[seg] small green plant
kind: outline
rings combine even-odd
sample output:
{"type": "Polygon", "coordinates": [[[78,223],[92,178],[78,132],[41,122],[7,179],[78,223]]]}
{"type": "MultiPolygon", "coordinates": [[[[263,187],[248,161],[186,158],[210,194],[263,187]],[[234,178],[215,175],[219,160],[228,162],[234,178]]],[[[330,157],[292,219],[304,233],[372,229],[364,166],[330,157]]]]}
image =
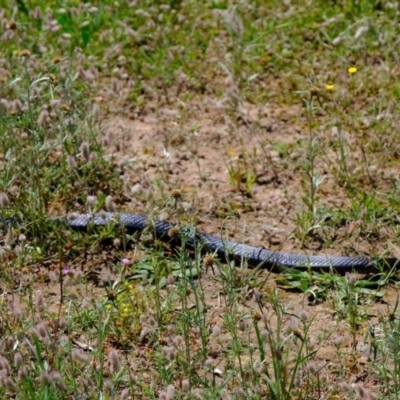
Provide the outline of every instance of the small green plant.
{"type": "Polygon", "coordinates": [[[303,102],[306,110],[309,136],[308,139],[307,153],[305,154],[304,161],[302,165],[307,177],[306,182],[304,185],[308,187],[308,192],[303,196],[303,200],[308,210],[309,220],[309,225],[306,230],[306,234],[310,233],[316,228],[319,223],[317,220],[317,203],[318,199],[317,192],[324,180],[324,177],[318,174],[316,167],[317,158],[320,153],[321,144],[319,138],[315,135],[314,128],[314,114],[316,111],[315,100],[320,101],[316,89],[311,88],[309,92],[309,99],[303,98],[303,102]]]}
{"type": "Polygon", "coordinates": [[[251,196],[252,189],[257,181],[258,175],[253,165],[243,157],[239,156],[235,151],[231,150],[230,153],[234,159],[228,163],[228,172],[232,186],[236,188],[239,192],[243,193],[248,196],[251,196]]]}

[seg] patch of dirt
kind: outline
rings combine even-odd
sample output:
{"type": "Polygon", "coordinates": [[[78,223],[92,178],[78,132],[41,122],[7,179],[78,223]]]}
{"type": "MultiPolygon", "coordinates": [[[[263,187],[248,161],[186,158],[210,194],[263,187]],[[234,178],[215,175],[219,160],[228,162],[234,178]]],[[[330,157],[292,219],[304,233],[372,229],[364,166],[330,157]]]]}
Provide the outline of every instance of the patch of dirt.
{"type": "MultiPolygon", "coordinates": [[[[135,119],[120,116],[107,119],[104,131],[113,139],[107,150],[121,168],[128,202],[125,209],[136,212],[154,213],[177,221],[175,210],[163,207],[171,189],[181,188],[186,198],[181,204],[186,216],[198,223],[199,228],[209,233],[228,236],[249,244],[290,252],[360,255],[384,254],[388,247],[388,239],[394,235],[383,228],[365,235],[359,221],[355,219],[333,229],[318,227],[319,220],[312,233],[301,230],[309,228],[306,222],[301,229],[301,221],[308,209],[307,202],[310,196],[310,181],[302,165],[307,162],[307,143],[309,136],[301,108],[296,106],[279,107],[275,105],[256,106],[247,104],[233,113],[227,105],[210,106],[216,100],[206,99],[201,103],[190,104],[182,108],[162,108],[135,119]]],[[[350,205],[344,189],[330,173],[326,162],[326,155],[321,155],[316,161],[317,173],[321,175],[323,182],[318,191],[316,204],[340,211],[350,205]]],[[[387,175],[382,181],[382,185],[387,186],[391,174],[390,169],[384,171],[387,175]]],[[[325,141],[336,131],[318,133],[325,141]]],[[[361,157],[360,152],[355,148],[353,157],[356,161],[361,157]]],[[[330,153],[332,159],[338,156],[330,153]]]]}

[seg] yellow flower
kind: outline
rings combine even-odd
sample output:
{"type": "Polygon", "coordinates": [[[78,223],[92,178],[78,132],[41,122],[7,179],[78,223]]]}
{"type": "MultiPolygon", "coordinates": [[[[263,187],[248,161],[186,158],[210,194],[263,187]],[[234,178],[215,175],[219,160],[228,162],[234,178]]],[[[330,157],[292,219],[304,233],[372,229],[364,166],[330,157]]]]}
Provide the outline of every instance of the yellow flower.
{"type": "Polygon", "coordinates": [[[332,84],[327,84],[325,88],[327,91],[332,91],[334,89],[334,85],[332,84]]]}
{"type": "Polygon", "coordinates": [[[348,73],[351,74],[355,74],[357,72],[357,68],[355,67],[349,67],[348,69],[348,73]]]}
{"type": "Polygon", "coordinates": [[[123,306],[121,309],[121,313],[124,315],[126,315],[130,314],[131,311],[129,306],[123,306]]]}

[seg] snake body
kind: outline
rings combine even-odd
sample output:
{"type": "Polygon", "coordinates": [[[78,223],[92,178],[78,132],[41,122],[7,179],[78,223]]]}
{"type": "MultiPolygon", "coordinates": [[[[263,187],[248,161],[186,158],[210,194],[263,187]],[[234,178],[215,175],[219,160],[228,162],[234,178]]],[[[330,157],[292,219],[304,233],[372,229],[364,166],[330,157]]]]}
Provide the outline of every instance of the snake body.
{"type": "MultiPolygon", "coordinates": [[[[380,258],[340,256],[294,254],[282,252],[251,246],[234,241],[225,239],[195,230],[190,235],[185,235],[185,239],[189,245],[193,246],[198,244],[204,247],[207,251],[216,253],[219,257],[228,260],[233,258],[246,261],[249,265],[256,266],[261,265],[266,268],[272,268],[276,266],[291,268],[331,269],[344,270],[358,270],[362,271],[380,264],[387,266],[396,266],[399,260],[395,258],[380,258]]],[[[144,215],[129,213],[100,212],[95,214],[78,214],[67,217],[66,222],[71,228],[82,230],[87,229],[89,225],[102,226],[112,223],[116,223],[125,228],[128,233],[141,232],[150,227],[157,238],[166,241],[171,240],[170,230],[177,226],[172,223],[159,220],[153,221],[144,215]]]]}

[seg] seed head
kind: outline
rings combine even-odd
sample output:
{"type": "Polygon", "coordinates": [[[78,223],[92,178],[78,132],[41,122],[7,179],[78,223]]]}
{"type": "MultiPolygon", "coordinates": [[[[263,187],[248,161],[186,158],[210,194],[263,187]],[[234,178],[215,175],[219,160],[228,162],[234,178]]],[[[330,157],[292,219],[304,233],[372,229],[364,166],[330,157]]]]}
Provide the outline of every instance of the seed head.
{"type": "Polygon", "coordinates": [[[10,226],[9,228],[6,235],[4,240],[4,244],[6,247],[10,247],[13,242],[14,238],[14,232],[12,228],[10,226]]]}
{"type": "Polygon", "coordinates": [[[247,324],[245,320],[241,319],[240,320],[238,325],[238,329],[242,332],[246,331],[247,327],[247,324]]]}
{"type": "Polygon", "coordinates": [[[172,239],[177,239],[179,236],[180,231],[178,227],[175,226],[171,228],[168,231],[168,236],[172,239]]]}
{"type": "Polygon", "coordinates": [[[66,328],[67,324],[67,320],[66,322],[65,318],[61,317],[59,320],[59,324],[58,324],[60,329],[62,330],[66,328]]]}
{"type": "Polygon", "coordinates": [[[10,203],[11,205],[8,195],[3,192],[1,192],[0,195],[0,206],[5,208],[10,206],[10,203]]]}
{"type": "Polygon", "coordinates": [[[190,383],[188,379],[184,379],[182,382],[182,389],[184,392],[188,392],[190,389],[190,383]]]}
{"type": "Polygon", "coordinates": [[[24,49],[20,51],[20,55],[25,58],[29,58],[31,54],[29,50],[25,49],[24,49]]]}
{"type": "Polygon", "coordinates": [[[144,188],[139,183],[137,184],[136,184],[130,188],[131,194],[133,195],[137,195],[143,193],[144,193],[144,188]]]}
{"type": "Polygon", "coordinates": [[[181,190],[179,189],[172,189],[170,193],[171,198],[172,198],[177,201],[182,199],[182,197],[183,195],[181,190]]]}
{"type": "Polygon", "coordinates": [[[165,347],[162,349],[162,353],[166,359],[167,358],[169,361],[173,361],[176,357],[176,351],[174,347],[165,347]]]}
{"type": "Polygon", "coordinates": [[[68,155],[67,161],[69,166],[69,169],[72,170],[76,169],[77,167],[77,163],[75,157],[71,155],[68,155]]]}
{"type": "Polygon", "coordinates": [[[270,317],[269,316],[266,311],[263,311],[262,316],[262,321],[266,324],[270,323],[269,322],[270,317]]]}
{"type": "Polygon", "coordinates": [[[80,349],[75,349],[73,350],[72,351],[72,359],[83,364],[88,362],[89,358],[87,354],[83,351],[80,349]]]}
{"type": "Polygon", "coordinates": [[[37,124],[40,126],[44,126],[49,122],[50,118],[48,111],[45,109],[44,109],[40,112],[39,116],[37,120],[37,124]]]}
{"type": "Polygon", "coordinates": [[[18,380],[20,381],[25,380],[28,376],[30,370],[29,366],[25,364],[26,365],[21,366],[21,368],[19,368],[17,375],[18,380]]]}
{"type": "Polygon", "coordinates": [[[168,385],[166,393],[166,400],[174,400],[175,396],[175,389],[173,385],[171,384],[169,385],[168,385]]]}
{"type": "Polygon", "coordinates": [[[52,370],[48,375],[50,382],[57,386],[59,388],[63,390],[66,390],[66,386],[61,376],[61,374],[57,371],[52,370]]]}
{"type": "Polygon", "coordinates": [[[89,81],[89,82],[94,81],[96,77],[95,76],[90,70],[85,70],[81,69],[79,72],[79,75],[82,80],[89,81]]]}
{"type": "Polygon", "coordinates": [[[22,110],[22,105],[23,107],[21,100],[17,98],[12,101],[11,109],[14,110],[18,111],[22,110]]]}
{"type": "Polygon", "coordinates": [[[17,302],[10,300],[8,303],[8,307],[10,311],[11,311],[14,316],[18,318],[21,317],[22,313],[22,311],[17,302]]]}
{"type": "Polygon", "coordinates": [[[39,323],[36,327],[36,332],[37,336],[38,336],[43,339],[47,339],[48,335],[47,329],[44,323],[43,322],[39,322],[39,323]]]}
{"type": "Polygon", "coordinates": [[[94,196],[88,195],[90,196],[87,196],[86,204],[90,206],[91,205],[95,205],[97,202],[97,198],[98,197],[94,196]]]}
{"type": "Polygon", "coordinates": [[[207,358],[204,363],[206,367],[213,368],[214,364],[214,360],[210,358],[207,358]]]}
{"type": "Polygon", "coordinates": [[[267,329],[263,329],[260,333],[261,337],[264,340],[262,341],[268,342],[270,338],[270,334],[268,330],[267,329]]]}
{"type": "Polygon", "coordinates": [[[156,321],[153,316],[150,315],[147,320],[147,322],[148,326],[152,326],[152,327],[156,326],[156,321]]]}
{"type": "Polygon", "coordinates": [[[52,84],[57,85],[59,81],[57,78],[54,74],[48,74],[48,76],[52,84]]]}
{"type": "Polygon", "coordinates": [[[12,392],[13,392],[16,390],[16,386],[12,378],[9,376],[0,375],[2,383],[2,387],[3,386],[8,390],[12,392]]]}
{"type": "Polygon", "coordinates": [[[89,161],[90,157],[90,147],[88,142],[82,142],[82,143],[80,146],[80,152],[83,159],[87,162],[89,161]]]}
{"type": "Polygon", "coordinates": [[[42,17],[42,13],[40,8],[41,7],[37,6],[35,8],[30,10],[29,14],[32,19],[40,19],[42,17]]]}
{"type": "Polygon", "coordinates": [[[253,293],[254,293],[254,297],[256,301],[257,303],[258,301],[258,303],[262,301],[263,295],[261,291],[257,288],[254,288],[253,293]]]}
{"type": "Polygon", "coordinates": [[[98,103],[94,103],[92,106],[92,115],[95,120],[99,117],[100,113],[100,108],[98,103]]]}
{"type": "Polygon", "coordinates": [[[181,335],[177,335],[173,337],[172,336],[172,340],[174,344],[177,348],[182,348],[180,347],[184,346],[185,342],[182,336],[181,335]]]}
{"type": "Polygon", "coordinates": [[[105,147],[107,147],[110,143],[107,136],[104,136],[101,140],[102,145],[105,147]]]}
{"type": "Polygon", "coordinates": [[[212,254],[208,254],[204,257],[203,262],[203,268],[204,266],[207,270],[209,267],[213,267],[214,263],[214,256],[212,254]]]}
{"type": "Polygon", "coordinates": [[[296,387],[300,387],[301,386],[303,382],[302,378],[300,374],[296,374],[294,382],[294,384],[296,387]]]}
{"type": "Polygon", "coordinates": [[[171,286],[175,284],[175,278],[173,274],[169,274],[167,278],[166,279],[166,284],[167,286],[171,286]]]}
{"type": "Polygon", "coordinates": [[[286,324],[283,329],[283,333],[286,335],[288,335],[292,334],[294,330],[298,329],[299,324],[297,319],[293,317],[291,317],[289,321],[286,324]]]}
{"type": "Polygon", "coordinates": [[[76,212],[71,212],[73,213],[68,214],[68,220],[72,221],[76,220],[79,216],[80,215],[76,212]]]}
{"type": "Polygon", "coordinates": [[[89,159],[92,163],[93,162],[97,159],[97,154],[95,152],[91,152],[90,155],[89,159]]]}
{"type": "Polygon", "coordinates": [[[366,32],[367,32],[369,28],[367,27],[369,26],[362,26],[358,28],[354,36],[354,39],[357,40],[366,32]]]}
{"type": "Polygon", "coordinates": [[[338,384],[338,386],[344,393],[349,394],[353,391],[352,386],[346,382],[343,381],[338,384]]]}
{"type": "Polygon", "coordinates": [[[239,399],[243,399],[243,400],[247,398],[246,394],[243,388],[241,387],[236,387],[234,390],[235,395],[236,397],[234,398],[239,399]]]}
{"type": "MultiPolygon", "coordinates": [[[[195,388],[192,393],[193,393],[193,398],[196,399],[204,399],[203,392],[203,390],[199,388],[195,388]]],[[[222,393],[227,391],[224,388],[221,392],[221,400],[225,400],[229,399],[230,400],[230,397],[226,398],[222,396],[224,396],[224,393],[222,393]]]]}
{"type": "Polygon", "coordinates": [[[14,20],[10,20],[10,22],[9,20],[6,26],[7,29],[12,30],[13,30],[17,29],[17,24],[14,20]]]}
{"type": "Polygon", "coordinates": [[[42,292],[39,289],[35,294],[35,304],[36,308],[39,312],[43,312],[45,309],[45,304],[42,292]]]}
{"type": "MultiPolygon", "coordinates": [[[[6,99],[2,98],[0,98],[0,109],[5,110],[7,110],[9,107],[9,103],[6,99]]],[[[5,83],[5,80],[4,81],[5,83]]]]}
{"type": "Polygon", "coordinates": [[[109,358],[110,370],[112,374],[115,374],[119,372],[121,368],[119,356],[116,350],[114,349],[112,349],[109,354],[109,358]]]}
{"type": "Polygon", "coordinates": [[[116,207],[114,202],[112,196],[111,197],[110,195],[106,197],[105,202],[105,206],[108,212],[116,212],[116,207]]]}
{"type": "Polygon", "coordinates": [[[309,320],[309,315],[307,311],[303,309],[301,309],[298,314],[298,316],[299,320],[303,323],[307,322],[308,318],[309,320]]]}
{"type": "Polygon", "coordinates": [[[14,358],[13,362],[15,367],[19,368],[22,365],[23,361],[22,354],[19,352],[18,352],[14,354],[14,358]]]}
{"type": "Polygon", "coordinates": [[[274,357],[279,361],[283,360],[282,359],[282,351],[278,348],[274,348],[273,351],[273,357],[274,357]]]}
{"type": "Polygon", "coordinates": [[[104,210],[100,210],[99,213],[98,212],[100,218],[105,221],[107,220],[107,215],[105,211],[104,210]]]}
{"type": "Polygon", "coordinates": [[[111,84],[113,92],[118,94],[121,91],[122,85],[120,80],[114,77],[113,77],[111,81],[111,84]]]}
{"type": "Polygon", "coordinates": [[[2,356],[0,356],[0,370],[3,371],[8,375],[11,373],[11,368],[7,359],[2,356]]]}
{"type": "Polygon", "coordinates": [[[317,373],[316,365],[313,363],[309,363],[307,366],[308,371],[312,377],[314,375],[317,373]]]}
{"type": "Polygon", "coordinates": [[[367,399],[369,398],[369,394],[367,389],[365,388],[363,384],[359,383],[355,386],[355,389],[359,397],[359,398],[363,399],[367,399]]]}
{"type": "Polygon", "coordinates": [[[303,335],[300,329],[293,329],[292,333],[293,333],[294,336],[302,340],[303,340],[303,335]]]}
{"type": "Polygon", "coordinates": [[[354,286],[357,282],[357,278],[355,274],[354,273],[346,272],[345,277],[348,282],[350,286],[354,286]]]}
{"type": "Polygon", "coordinates": [[[219,325],[215,325],[212,330],[212,335],[217,337],[218,336],[221,334],[221,327],[219,325]]]}
{"type": "Polygon", "coordinates": [[[262,362],[259,367],[258,370],[259,373],[262,374],[266,374],[268,371],[268,366],[266,362],[262,362]]]}
{"type": "Polygon", "coordinates": [[[318,87],[311,87],[310,90],[310,95],[312,96],[316,96],[318,95],[320,90],[319,89],[318,87]]]}
{"type": "Polygon", "coordinates": [[[39,378],[42,384],[46,385],[50,385],[51,383],[51,379],[48,372],[43,370],[42,370],[40,374],[39,378]]]}
{"type": "Polygon", "coordinates": [[[48,276],[49,280],[52,282],[54,282],[58,280],[58,275],[53,271],[49,271],[48,276]]]}

